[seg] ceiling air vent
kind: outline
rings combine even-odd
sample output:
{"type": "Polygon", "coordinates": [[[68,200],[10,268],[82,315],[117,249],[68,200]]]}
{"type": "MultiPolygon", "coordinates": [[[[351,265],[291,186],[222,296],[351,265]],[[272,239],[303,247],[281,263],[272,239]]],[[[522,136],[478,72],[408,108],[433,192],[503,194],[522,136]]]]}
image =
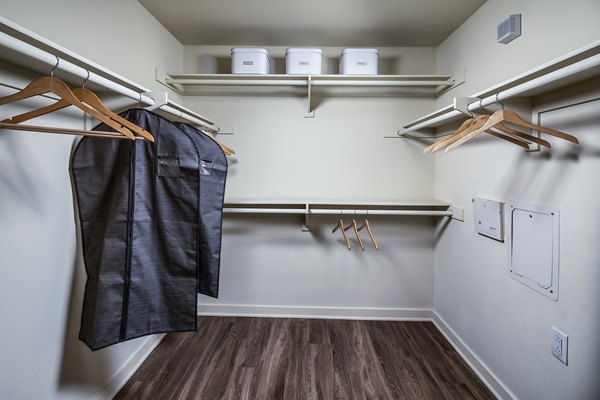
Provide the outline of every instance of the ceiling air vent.
{"type": "Polygon", "coordinates": [[[500,23],[497,27],[497,42],[500,43],[506,44],[510,42],[521,35],[521,14],[515,14],[511,15],[500,23]]]}

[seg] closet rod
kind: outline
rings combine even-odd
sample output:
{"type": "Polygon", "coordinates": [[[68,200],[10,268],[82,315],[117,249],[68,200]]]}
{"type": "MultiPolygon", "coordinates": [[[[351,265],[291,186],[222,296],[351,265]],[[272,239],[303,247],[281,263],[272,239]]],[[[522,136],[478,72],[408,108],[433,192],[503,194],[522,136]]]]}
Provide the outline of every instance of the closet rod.
{"type": "MultiPolygon", "coordinates": [[[[145,106],[151,106],[157,103],[154,99],[139,92],[149,92],[149,90],[119,75],[105,69],[90,61],[51,42],[0,16],[0,46],[10,50],[10,51],[34,61],[41,65],[35,68],[39,71],[45,69],[49,71],[56,65],[57,57],[61,58],[58,69],[81,79],[82,83],[86,78],[88,83],[96,85],[134,100],[145,106]],[[98,74],[98,72],[107,74],[110,79],[98,74]]],[[[162,111],[213,131],[220,130],[212,122],[173,103],[158,107],[162,111]]],[[[31,68],[30,60],[26,63],[22,61],[21,65],[31,68]]]]}
{"type": "MultiPolygon", "coordinates": [[[[504,100],[515,97],[525,95],[545,87],[552,88],[553,84],[557,87],[562,86],[560,80],[567,80],[581,74],[597,75],[600,64],[600,42],[596,42],[591,45],[577,51],[569,54],[555,62],[543,66],[541,70],[547,69],[556,64],[558,65],[569,61],[570,58],[579,59],[578,55],[590,53],[595,54],[584,58],[565,66],[539,76],[539,71],[534,71],[523,75],[514,79],[515,82],[523,82],[502,90],[487,90],[479,94],[472,96],[479,98],[485,95],[482,99],[468,105],[467,110],[472,111],[477,110],[481,103],[481,107],[485,107],[497,102],[497,95],[500,100],[504,100]],[[526,78],[531,75],[531,79],[526,78]]],[[[426,121],[418,120],[403,126],[406,130],[399,135],[412,131],[433,126],[438,126],[464,114],[452,108],[448,108],[448,111],[440,115],[440,111],[435,112],[425,117],[426,121]],[[431,116],[432,118],[426,119],[431,116]]],[[[508,82],[498,86],[503,87],[509,86],[512,82],[508,82]]]]}
{"type": "Polygon", "coordinates": [[[453,211],[417,210],[367,210],[363,209],[351,210],[345,209],[341,210],[337,209],[310,209],[308,212],[304,209],[289,209],[267,208],[224,208],[223,213],[240,214],[290,214],[303,215],[307,214],[314,215],[371,215],[398,216],[442,216],[453,217],[453,211]]]}

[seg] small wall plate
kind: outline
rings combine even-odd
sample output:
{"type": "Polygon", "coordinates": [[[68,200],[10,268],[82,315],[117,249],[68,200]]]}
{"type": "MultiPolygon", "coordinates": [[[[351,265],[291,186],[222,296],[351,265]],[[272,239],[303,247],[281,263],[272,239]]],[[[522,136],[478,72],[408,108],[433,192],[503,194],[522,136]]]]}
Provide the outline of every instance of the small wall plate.
{"type": "Polygon", "coordinates": [[[480,198],[472,198],[473,206],[474,225],[476,231],[480,234],[500,241],[504,240],[503,206],[502,202],[480,198]]]}

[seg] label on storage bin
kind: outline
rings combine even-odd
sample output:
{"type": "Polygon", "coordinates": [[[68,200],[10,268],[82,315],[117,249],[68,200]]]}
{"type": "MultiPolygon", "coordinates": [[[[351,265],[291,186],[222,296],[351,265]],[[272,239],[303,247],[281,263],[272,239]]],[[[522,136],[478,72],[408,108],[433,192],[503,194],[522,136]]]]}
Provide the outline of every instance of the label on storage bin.
{"type": "Polygon", "coordinates": [[[357,65],[360,66],[367,66],[368,64],[367,62],[361,61],[357,61],[357,65]]]}
{"type": "Polygon", "coordinates": [[[310,65],[310,62],[308,61],[301,61],[300,60],[299,65],[308,66],[310,65]]]}
{"type": "Polygon", "coordinates": [[[252,61],[243,61],[243,65],[247,65],[251,66],[254,65],[254,62],[252,61]]]}

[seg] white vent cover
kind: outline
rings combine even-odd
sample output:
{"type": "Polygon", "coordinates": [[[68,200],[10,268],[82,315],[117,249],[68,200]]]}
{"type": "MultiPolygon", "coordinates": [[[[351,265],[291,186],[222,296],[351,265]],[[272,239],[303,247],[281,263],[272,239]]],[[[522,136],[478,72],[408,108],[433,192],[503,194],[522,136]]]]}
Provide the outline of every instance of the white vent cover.
{"type": "Polygon", "coordinates": [[[515,14],[511,15],[500,23],[497,27],[497,42],[500,43],[507,44],[521,35],[521,14],[515,14]]]}

